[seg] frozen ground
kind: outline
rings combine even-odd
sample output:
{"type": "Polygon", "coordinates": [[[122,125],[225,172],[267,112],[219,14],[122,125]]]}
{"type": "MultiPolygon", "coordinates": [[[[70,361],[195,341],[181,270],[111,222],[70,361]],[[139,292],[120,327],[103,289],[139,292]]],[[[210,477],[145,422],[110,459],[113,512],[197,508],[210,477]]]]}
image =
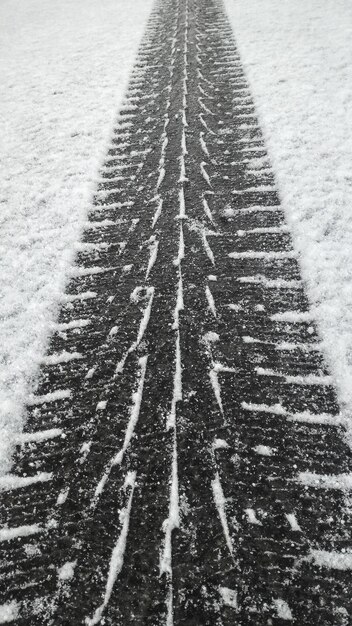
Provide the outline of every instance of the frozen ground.
{"type": "Polygon", "coordinates": [[[21,428],[21,411],[30,380],[36,373],[63,286],[69,264],[89,206],[93,182],[111,130],[112,122],[125,87],[130,69],[152,5],[152,0],[61,0],[55,3],[48,0],[2,0],[0,7],[0,79],[1,87],[0,122],[0,162],[1,176],[0,209],[0,424],[1,433],[0,469],[6,469],[7,432],[21,428]]]}
{"type": "Polygon", "coordinates": [[[252,89],[277,178],[285,212],[294,235],[295,245],[300,253],[303,273],[325,345],[325,351],[337,381],[340,398],[350,413],[352,409],[352,124],[352,6],[349,0],[290,0],[224,0],[252,89]]]}

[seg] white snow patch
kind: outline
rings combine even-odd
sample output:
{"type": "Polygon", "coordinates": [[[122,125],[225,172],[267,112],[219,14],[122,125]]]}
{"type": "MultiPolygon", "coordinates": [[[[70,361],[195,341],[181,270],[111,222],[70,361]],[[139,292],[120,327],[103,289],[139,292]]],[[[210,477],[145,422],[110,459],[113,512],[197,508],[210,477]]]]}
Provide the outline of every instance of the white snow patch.
{"type": "Polygon", "coordinates": [[[208,286],[206,286],[205,291],[209,309],[212,313],[215,318],[217,317],[217,313],[214,299],[210,289],[208,286]]]}
{"type": "Polygon", "coordinates": [[[307,558],[307,560],[311,560],[314,564],[320,567],[329,569],[346,570],[352,570],[352,551],[341,552],[333,551],[328,551],[311,549],[310,554],[307,558]]]}
{"type": "Polygon", "coordinates": [[[226,587],[219,587],[219,591],[222,598],[223,603],[227,606],[229,606],[237,610],[238,608],[238,603],[237,598],[238,594],[237,591],[231,589],[226,587]]]}
{"type": "Polygon", "coordinates": [[[32,395],[28,398],[27,403],[28,406],[35,406],[67,399],[71,396],[71,391],[66,389],[64,390],[57,390],[57,391],[45,394],[46,395],[38,396],[32,395]]]}
{"type": "Polygon", "coordinates": [[[40,431],[24,433],[17,435],[14,441],[17,444],[22,444],[36,442],[40,442],[55,438],[57,437],[64,436],[62,429],[57,429],[53,428],[55,429],[51,429],[40,431]]]}
{"type": "Polygon", "coordinates": [[[261,521],[257,519],[255,511],[251,508],[244,509],[248,519],[248,522],[255,525],[262,525],[261,521]]]}
{"type": "Polygon", "coordinates": [[[218,472],[216,472],[215,478],[212,482],[212,486],[214,501],[216,506],[223,530],[224,535],[228,549],[233,559],[234,551],[231,537],[228,525],[227,517],[226,512],[226,500],[223,491],[220,479],[218,472]]]}
{"type": "Polygon", "coordinates": [[[11,601],[11,602],[4,604],[0,605],[0,624],[3,624],[8,623],[15,620],[19,615],[19,606],[17,602],[15,601],[11,601]]]}
{"type": "Polygon", "coordinates": [[[9,541],[15,538],[22,537],[30,536],[38,533],[44,530],[40,525],[36,524],[31,525],[27,525],[16,527],[11,528],[5,527],[0,529],[0,542],[5,541],[9,541]]]}
{"type": "Polygon", "coordinates": [[[7,474],[3,476],[0,476],[0,491],[8,491],[16,489],[23,488],[36,483],[50,481],[52,478],[52,473],[42,472],[31,477],[27,476],[17,476],[13,474],[7,474]]]}
{"type": "Polygon", "coordinates": [[[286,512],[285,515],[291,527],[292,531],[301,532],[303,532],[302,531],[297,521],[295,514],[291,513],[287,514],[286,512]]]}
{"type": "Polygon", "coordinates": [[[325,474],[327,475],[312,473],[314,472],[302,472],[297,475],[297,480],[304,485],[316,488],[329,489],[335,489],[345,491],[352,491],[352,474],[344,473],[346,474],[333,475],[325,474]]]}
{"type": "Polygon", "coordinates": [[[65,581],[70,580],[72,579],[74,575],[74,571],[77,564],[77,560],[74,561],[68,562],[67,562],[62,566],[58,569],[58,577],[60,581],[65,581]]]}
{"type": "Polygon", "coordinates": [[[290,621],[294,619],[293,618],[292,613],[289,606],[287,602],[282,599],[274,599],[273,602],[276,608],[278,617],[281,619],[290,621]]]}
{"type": "Polygon", "coordinates": [[[268,446],[262,445],[261,444],[254,447],[253,448],[254,451],[261,455],[266,456],[270,456],[273,454],[274,450],[274,449],[268,446]]]}
{"type": "Polygon", "coordinates": [[[221,449],[225,449],[229,447],[229,445],[225,440],[217,438],[218,439],[215,439],[212,445],[212,449],[214,450],[221,449]]]}

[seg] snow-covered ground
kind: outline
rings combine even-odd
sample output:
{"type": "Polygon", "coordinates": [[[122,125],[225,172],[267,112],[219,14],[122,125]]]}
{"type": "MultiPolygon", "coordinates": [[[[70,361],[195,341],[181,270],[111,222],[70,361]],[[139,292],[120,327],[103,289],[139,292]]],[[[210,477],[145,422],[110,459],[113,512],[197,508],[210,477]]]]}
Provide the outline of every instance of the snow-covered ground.
{"type": "Polygon", "coordinates": [[[0,4],[0,177],[0,471],[8,470],[8,440],[22,425],[23,403],[44,352],[51,322],[54,318],[73,254],[89,205],[99,165],[105,153],[115,114],[127,83],[129,73],[152,6],[152,0],[25,0],[3,0],[0,4]]]}
{"type": "Polygon", "coordinates": [[[349,0],[230,0],[225,0],[225,5],[233,27],[238,46],[254,96],[276,175],[285,212],[293,233],[296,248],[299,252],[303,274],[324,343],[325,353],[337,382],[341,402],[352,418],[352,4],[349,0]]]}

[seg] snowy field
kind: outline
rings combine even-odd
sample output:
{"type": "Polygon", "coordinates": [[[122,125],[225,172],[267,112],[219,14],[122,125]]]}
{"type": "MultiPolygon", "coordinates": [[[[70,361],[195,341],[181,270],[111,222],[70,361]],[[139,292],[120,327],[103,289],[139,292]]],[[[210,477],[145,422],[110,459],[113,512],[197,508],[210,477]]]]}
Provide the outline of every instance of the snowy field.
{"type": "Polygon", "coordinates": [[[340,399],[348,416],[352,416],[352,67],[352,3],[348,0],[225,0],[225,4],[252,89],[275,172],[284,209],[293,233],[295,246],[299,252],[303,275],[324,342],[324,351],[337,382],[340,399]]]}
{"type": "Polygon", "coordinates": [[[105,152],[112,125],[152,4],[152,0],[33,0],[3,0],[0,4],[0,172],[0,420],[0,472],[8,467],[8,438],[21,427],[23,403],[44,352],[47,338],[63,289],[69,265],[86,216],[99,165],[105,152]]]}

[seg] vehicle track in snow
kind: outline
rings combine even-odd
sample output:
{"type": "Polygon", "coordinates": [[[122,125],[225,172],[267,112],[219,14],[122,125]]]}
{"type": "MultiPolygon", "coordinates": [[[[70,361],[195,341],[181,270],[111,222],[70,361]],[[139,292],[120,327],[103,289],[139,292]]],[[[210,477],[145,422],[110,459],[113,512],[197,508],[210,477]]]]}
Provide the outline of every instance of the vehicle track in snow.
{"type": "Polygon", "coordinates": [[[94,203],[77,254],[76,263],[42,369],[39,386],[29,402],[26,431],[17,443],[12,474],[1,479],[0,576],[2,623],[54,625],[214,625],[348,624],[351,611],[351,525],[347,492],[352,483],[352,454],[345,441],[335,391],[322,357],[320,345],[248,85],[225,12],[219,0],[165,0],[156,4],[138,55],[107,157],[102,167],[94,203]]]}

